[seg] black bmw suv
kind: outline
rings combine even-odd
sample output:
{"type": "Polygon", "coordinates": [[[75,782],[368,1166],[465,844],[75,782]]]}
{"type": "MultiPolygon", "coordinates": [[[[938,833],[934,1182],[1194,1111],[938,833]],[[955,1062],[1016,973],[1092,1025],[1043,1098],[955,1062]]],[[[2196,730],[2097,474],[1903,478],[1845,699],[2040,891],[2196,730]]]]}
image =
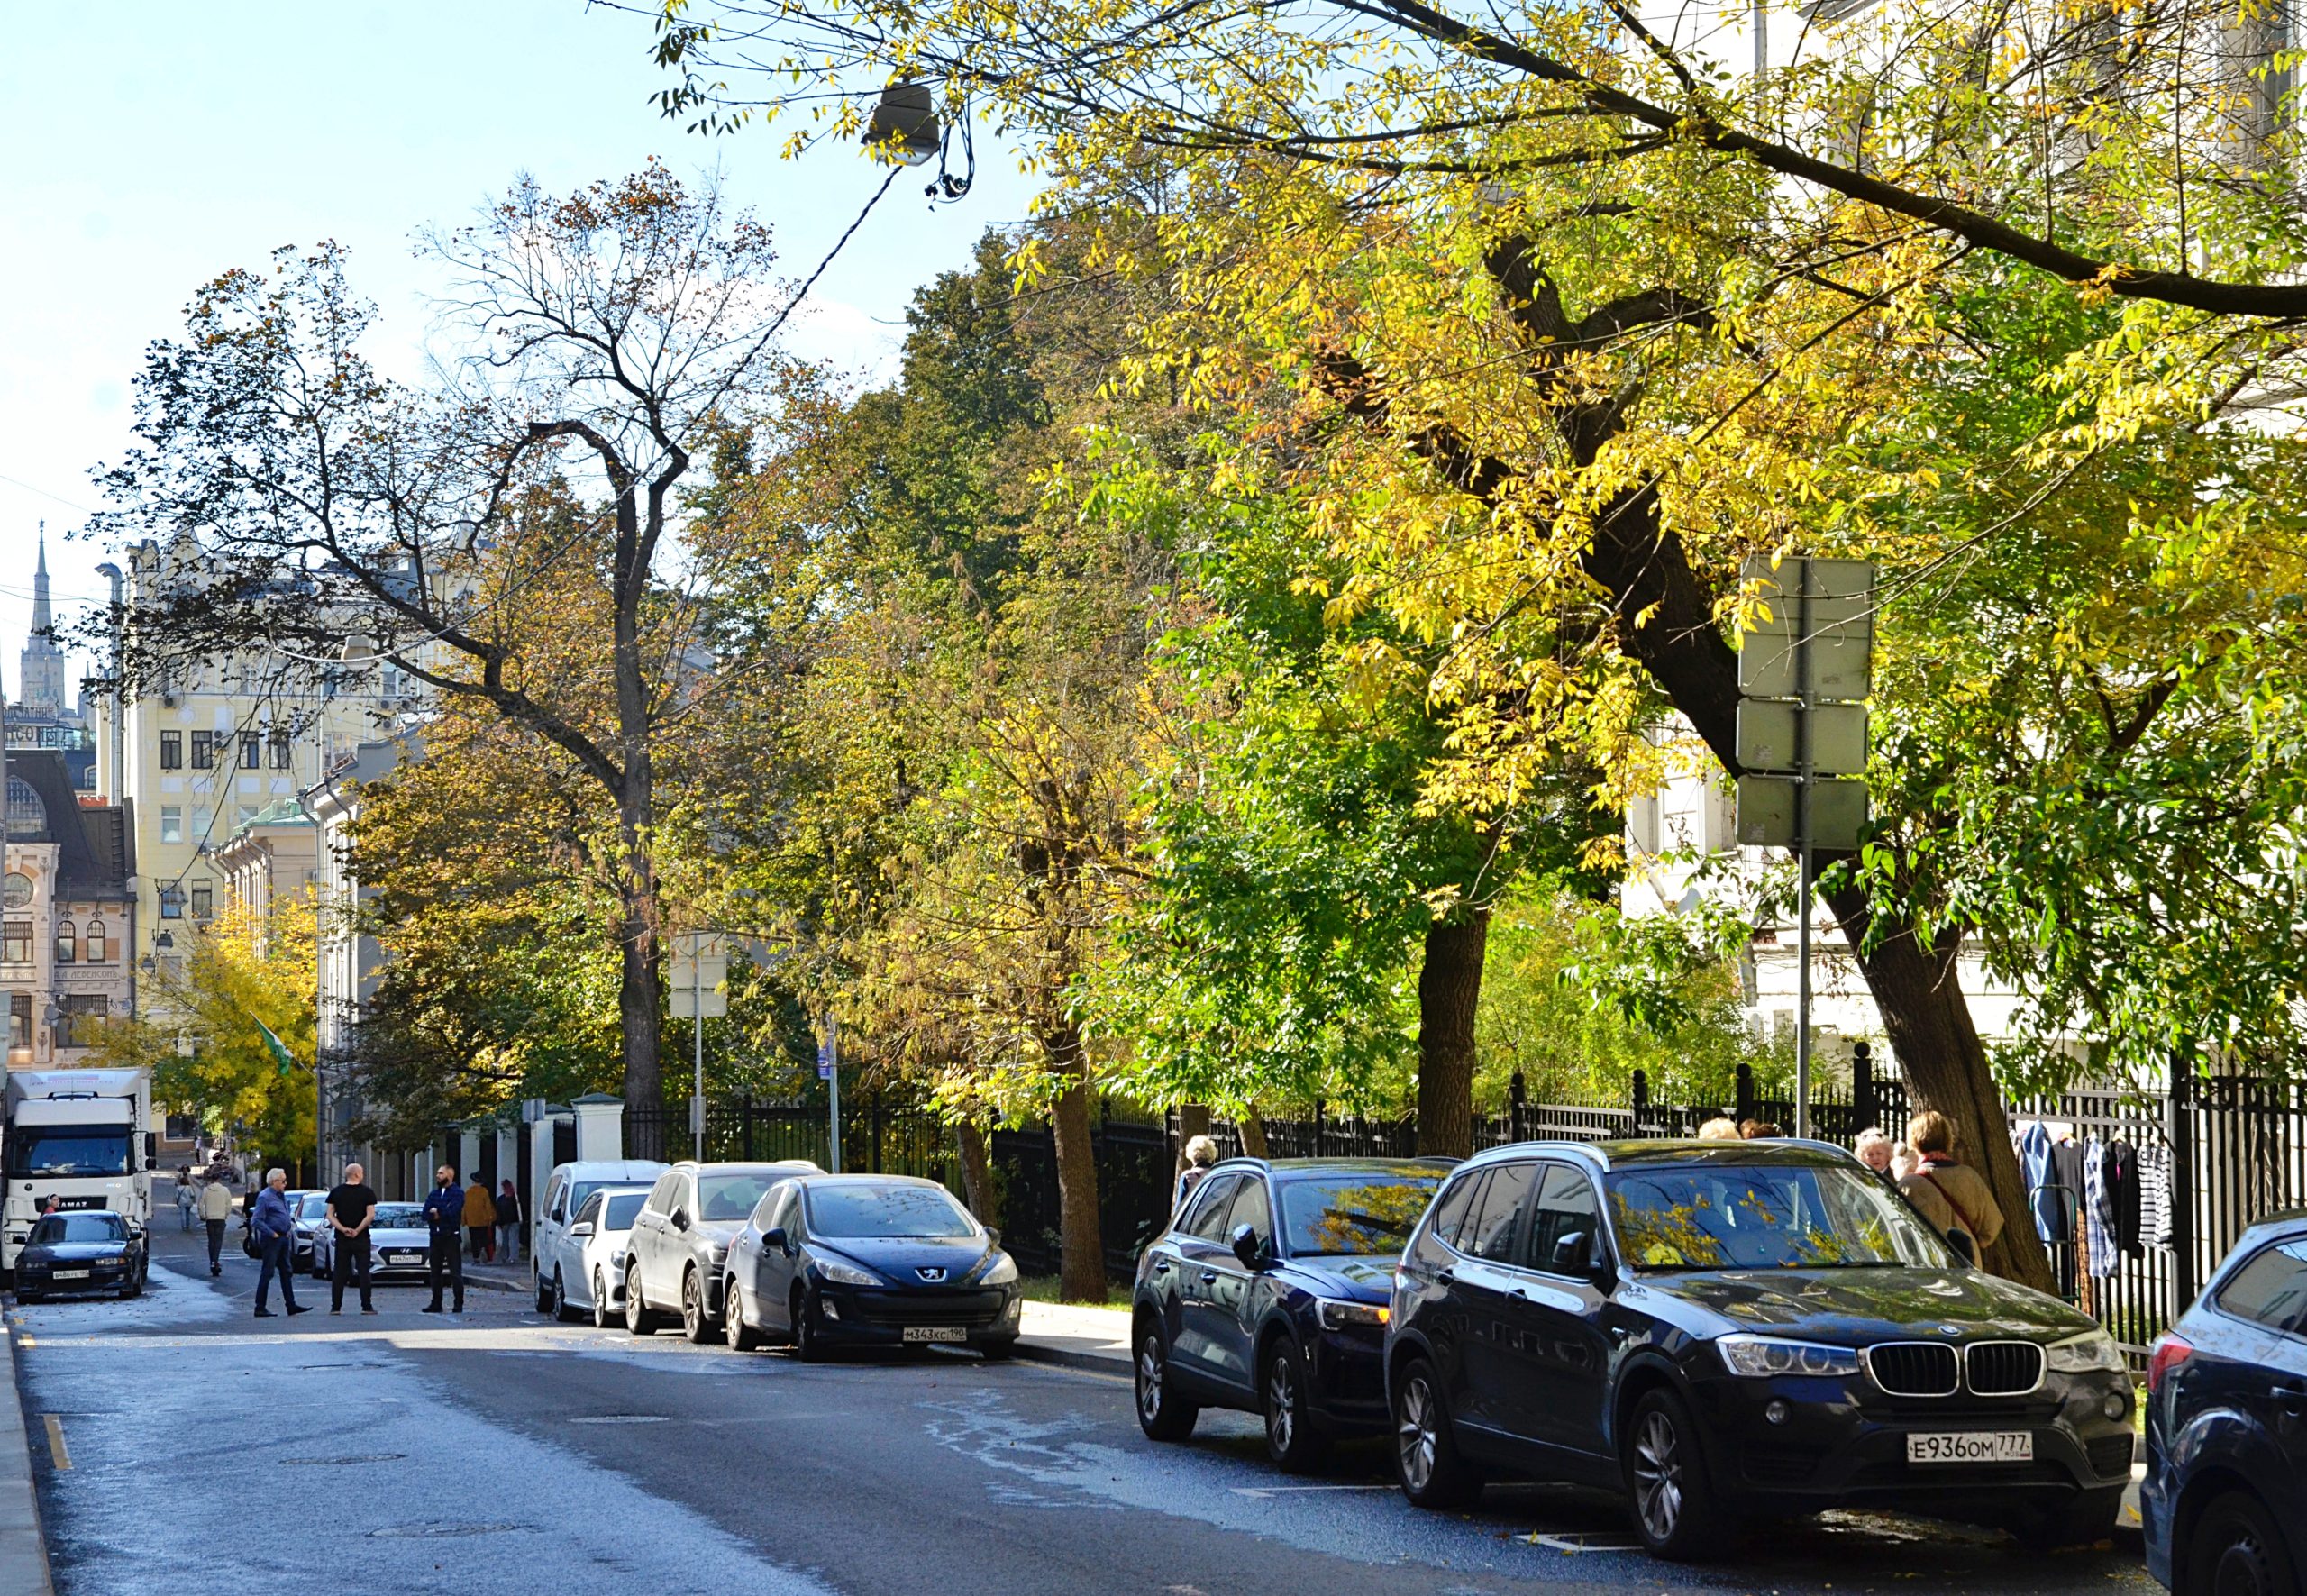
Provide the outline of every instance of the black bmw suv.
{"type": "Polygon", "coordinates": [[[1286,1470],[1317,1467],[1334,1436],[1382,1433],[1387,1421],[1381,1357],[1394,1265],[1408,1235],[1452,1166],[1446,1162],[1397,1160],[1236,1159],[1214,1166],[1138,1263],[1133,1316],[1136,1406],[1141,1427],[1154,1440],[1178,1440],[1190,1434],[1203,1405],[1245,1409],[1263,1415],[1270,1455],[1286,1470]]]}
{"type": "Polygon", "coordinates": [[[1431,1508],[1465,1504],[1493,1470],[1622,1490],[1641,1538],[1656,1555],[1687,1560],[1719,1551],[1733,1522],[1861,1501],[2002,1523],[2040,1544],[2093,1540],[2111,1531],[2130,1470],[2132,1388],[2118,1347],[2089,1318],[2061,1301],[1971,1268],[1891,1189],[1842,1150],[1812,1142],[1532,1143],[1489,1150],[1460,1168],[1413,1234],[1399,1272],[1385,1352],[1399,1477],[1411,1501],[1431,1508]]]}

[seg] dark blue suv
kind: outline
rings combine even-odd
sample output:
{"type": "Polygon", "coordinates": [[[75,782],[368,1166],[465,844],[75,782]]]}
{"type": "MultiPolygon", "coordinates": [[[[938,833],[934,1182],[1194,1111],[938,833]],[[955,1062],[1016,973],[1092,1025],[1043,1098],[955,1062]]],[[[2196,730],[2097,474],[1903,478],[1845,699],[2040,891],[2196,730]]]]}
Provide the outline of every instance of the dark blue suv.
{"type": "Polygon", "coordinates": [[[1203,1405],[1261,1413],[1270,1455],[1286,1471],[1317,1467],[1333,1437],[1379,1432],[1387,1421],[1381,1360],[1393,1271],[1403,1244],[1452,1165],[1444,1161],[1236,1159],[1213,1166],[1139,1262],[1133,1309],[1136,1410],[1142,1428],[1154,1440],[1180,1440],[1190,1433],[1203,1405]]]}
{"type": "Polygon", "coordinates": [[[2141,1491],[2141,1512],[2149,1570],[2178,1596],[2293,1596],[2296,1571],[2307,1566],[2307,1211],[2293,1211],[2266,1219],[2245,1233],[2196,1302],[2152,1349],[2147,1421],[2147,1473],[2141,1491]]]}

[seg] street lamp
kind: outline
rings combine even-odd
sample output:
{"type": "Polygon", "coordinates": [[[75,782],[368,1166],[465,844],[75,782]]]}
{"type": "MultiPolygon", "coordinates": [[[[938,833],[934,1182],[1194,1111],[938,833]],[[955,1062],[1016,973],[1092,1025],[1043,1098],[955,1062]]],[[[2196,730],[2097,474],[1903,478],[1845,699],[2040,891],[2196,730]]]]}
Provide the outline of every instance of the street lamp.
{"type": "Polygon", "coordinates": [[[864,133],[864,142],[879,155],[907,166],[920,166],[939,153],[944,138],[931,88],[923,83],[899,79],[884,87],[864,133]]]}

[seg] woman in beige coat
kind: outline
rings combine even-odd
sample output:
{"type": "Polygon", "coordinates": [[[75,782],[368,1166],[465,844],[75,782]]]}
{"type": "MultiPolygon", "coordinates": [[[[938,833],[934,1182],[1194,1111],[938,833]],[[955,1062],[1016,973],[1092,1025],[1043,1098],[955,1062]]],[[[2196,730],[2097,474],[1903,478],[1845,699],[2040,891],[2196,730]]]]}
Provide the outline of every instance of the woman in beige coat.
{"type": "Polygon", "coordinates": [[[1922,1162],[1916,1172],[1900,1182],[1900,1189],[1926,1218],[1947,1235],[1960,1230],[1969,1241],[1973,1261],[1977,1262],[2000,1236],[2004,1221],[1984,1177],[1955,1158],[1953,1127],[1944,1115],[1927,1110],[1913,1119],[1908,1140],[1922,1162]]]}

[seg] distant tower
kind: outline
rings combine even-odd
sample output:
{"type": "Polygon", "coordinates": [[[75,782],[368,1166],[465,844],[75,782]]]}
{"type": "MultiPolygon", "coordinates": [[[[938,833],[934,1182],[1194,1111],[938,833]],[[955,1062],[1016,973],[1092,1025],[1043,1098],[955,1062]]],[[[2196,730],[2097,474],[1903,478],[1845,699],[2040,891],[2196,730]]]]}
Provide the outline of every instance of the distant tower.
{"type": "Polygon", "coordinates": [[[28,711],[55,715],[65,708],[65,656],[48,632],[52,625],[45,556],[44,520],[40,524],[39,555],[35,577],[32,634],[20,657],[21,704],[28,711]]]}

